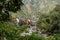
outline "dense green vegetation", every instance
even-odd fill
[[[9,12],[17,12],[23,4],[22,1],[23,0],[0,0],[0,21],[5,21],[9,20],[10,16]]]
[[[56,5],[55,9],[49,13],[47,14],[41,14],[40,18],[37,24],[37,25],[42,31],[43,32],[49,32],[51,34],[60,33],[60,5]]]
[[[3,40],[4,40],[5,37],[6,39],[7,40],[57,40],[55,39],[59,40],[60,36],[60,34],[56,34],[53,36],[44,37],[44,36],[33,33],[31,34],[33,35],[28,36],[30,35],[22,36],[19,34],[26,30],[26,27],[25,26],[21,26],[18,28],[10,26],[9,26],[5,23],[3,24],[1,24],[0,27],[0,36],[1,38],[0,39]]]
[[[37,35],[33,34],[30,36],[24,36],[23,38],[23,36],[19,38],[22,40],[57,40],[53,37],[55,36],[44,37],[41,35]]]
[[[24,32],[22,31],[25,30],[25,26],[23,27],[18,28],[11,26],[9,26],[4,22],[10,20],[10,16],[9,12],[17,12],[23,4],[22,1],[23,0],[0,0],[0,40],[5,40],[3,39],[4,37],[7,38],[9,40],[13,40],[19,37],[20,32]]]
[[[30,35],[22,36],[20,35],[23,31],[26,31],[27,27],[23,25],[23,26],[16,27],[16,26],[11,26],[11,25],[9,25],[7,23],[8,20],[10,20],[10,15],[9,12],[17,12],[19,10],[21,11],[21,13],[23,13],[23,10],[20,10],[21,9],[21,7],[23,5],[22,0],[0,0],[0,40],[4,40],[4,38],[6,38],[6,40],[60,40],[60,5],[56,5],[55,9],[49,13],[47,14],[38,14],[37,17],[40,17],[37,23],[36,23],[38,28],[40,28],[40,29],[42,33],[45,33],[49,35],[47,37],[44,37],[43,35],[40,34],[40,35],[35,33],[32,33],[32,35],[29,36]],[[29,18],[32,17],[31,15],[34,15],[34,14],[31,14],[31,15],[25,15],[26,16],[26,18]],[[33,11],[37,11],[37,12],[31,12],[31,13],[41,13],[36,10],[34,8]],[[25,9],[22,7],[22,9],[24,9],[25,11],[24,12],[26,12],[26,14],[30,13],[30,12],[27,12],[27,9]],[[38,16],[38,15],[40,15],[40,16]],[[33,20],[34,18],[32,18]],[[33,8],[33,7],[32,7]],[[22,14],[23,15],[23,14]],[[23,17],[23,16],[22,16]],[[34,16],[33,16],[34,17]]]
[[[15,27],[11,26],[8,26],[6,23],[2,24],[0,22],[0,40],[3,40],[4,38],[4,37],[8,40],[18,40],[19,36],[20,38],[20,33],[21,33],[26,30],[26,27],[25,26],[21,26],[18,28],[14,26]]]

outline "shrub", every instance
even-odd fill
[[[60,40],[60,34],[56,34],[53,36],[57,39],[55,40]]]
[[[59,9],[57,9],[58,7],[57,5],[56,8],[54,10],[47,14],[43,14],[40,17],[37,23],[37,27],[39,27],[42,30],[42,32],[48,32],[52,34],[55,34],[55,33],[60,33],[60,10]],[[59,5],[59,8],[60,8],[60,5]],[[58,11],[57,11],[58,10]]]
[[[3,40],[4,36],[7,40],[15,40],[19,38],[20,37],[20,33],[24,31],[26,28],[25,26],[22,26],[18,28],[16,27],[6,25],[8,24],[2,23],[4,24],[0,24],[0,35]]]
[[[29,36],[28,35],[23,37],[24,36],[20,37],[20,39],[18,40],[46,40],[46,38],[40,35],[35,35],[33,34]]]

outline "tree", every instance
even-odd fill
[[[52,11],[50,13],[41,15],[38,22],[37,21],[37,26],[40,27],[40,28],[42,31],[43,32],[54,34],[56,33],[60,33],[60,5],[56,5],[55,9]]]
[[[12,35],[16,37],[17,35],[15,36],[16,33],[15,33],[15,30],[14,33],[10,32],[11,30],[13,31],[15,27],[10,29],[10,27],[6,25],[6,23],[5,24],[3,22],[10,20],[10,14],[9,14],[9,11],[16,12],[20,9],[21,6],[23,5],[22,0],[0,0],[0,22],[2,22],[0,23],[0,27],[1,29],[0,29],[0,40],[4,40],[3,38],[4,38],[4,35],[5,35],[5,37],[8,37],[8,40],[10,38],[10,40],[13,40],[14,39],[15,40],[15,38],[14,37],[13,38],[10,38],[11,36]],[[3,24],[1,24],[1,23],[3,23]],[[7,30],[4,30],[7,29]],[[19,30],[16,30],[19,31]],[[3,25],[1,26],[1,25]],[[10,35],[10,34],[12,34]],[[18,35],[20,35],[18,34]],[[6,28],[5,28],[6,27]],[[9,29],[10,29],[10,30]],[[13,30],[12,30],[13,29]],[[9,31],[8,30],[9,30]],[[20,33],[20,32],[19,32]],[[9,36],[10,35],[10,36]]]
[[[55,9],[49,13],[51,13],[51,15],[52,25],[50,29],[46,30],[54,34],[55,33],[60,33],[60,5],[56,5]]]
[[[16,12],[19,10],[22,5],[23,5],[22,0],[0,0],[0,21],[5,21],[9,20],[9,15],[10,17],[9,12],[9,11]]]

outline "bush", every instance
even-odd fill
[[[59,12],[60,12],[60,10],[59,9],[57,9],[57,7],[54,10],[47,14],[43,14],[40,17],[37,23],[37,25],[41,29],[42,32],[48,32],[52,34],[60,33],[60,13]],[[59,6],[60,7],[60,6]],[[58,10],[58,11],[57,11]]]
[[[60,34],[56,34],[53,36],[57,39],[55,40],[60,40]]]
[[[5,23],[1,24],[0,25],[0,32],[1,38],[5,38],[4,37],[8,40],[57,40],[55,39],[59,40],[60,36],[60,34],[52,36],[44,37],[44,36],[33,33],[31,34],[33,35],[28,36],[30,35],[24,36],[22,36],[19,34],[26,30],[26,27],[24,26],[20,26],[19,28],[15,27],[9,26]]]
[[[29,36],[22,36],[18,39],[21,40],[55,40],[57,39],[53,36],[43,37],[45,36],[34,34],[33,34]]]
[[[47,40],[55,40],[57,39],[53,36],[49,36],[48,35]]]
[[[46,40],[46,38],[40,35],[41,36],[37,35],[31,34],[33,35],[27,36],[23,36],[25,37],[21,36],[19,40]]]
[[[26,28],[25,26],[22,26],[18,28],[17,27],[9,26],[5,23],[1,24],[0,25],[0,32],[1,38],[5,38],[4,37],[8,40],[15,40],[19,38],[20,37],[20,33],[24,31]]]

